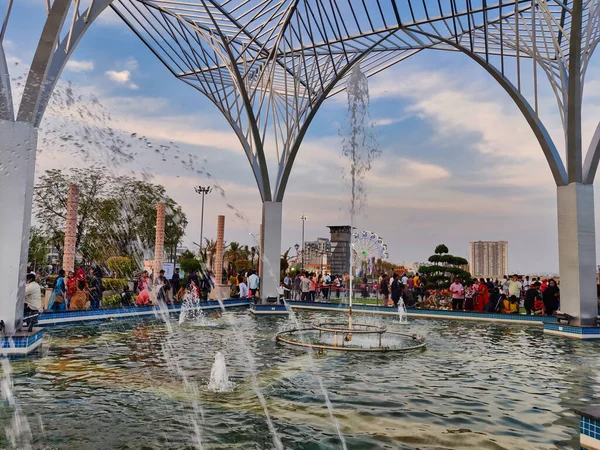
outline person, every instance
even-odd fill
[[[244,282],[244,278],[242,274],[238,275],[237,280],[239,284],[239,297],[242,298],[247,298],[248,296],[248,287],[246,283]]]
[[[29,315],[41,312],[42,308],[41,293],[41,289],[40,285],[36,282],[36,278],[35,274],[28,273],[26,276],[25,299],[24,310],[24,316],[29,316]]]
[[[248,284],[249,292],[251,297],[256,297],[258,293],[259,282],[259,278],[255,272],[256,271],[252,270],[249,277],[248,278]]]
[[[367,274],[365,274],[362,280],[362,292],[361,294],[363,299],[368,297],[368,279],[366,275]]]
[[[82,310],[86,309],[87,305],[88,298],[87,293],[87,279],[84,270],[80,268],[77,272],[76,279],[76,291],[71,297],[69,304],[69,310]]]
[[[408,285],[408,278],[407,273],[404,273],[403,277],[402,275],[402,279],[401,281],[403,285]],[[413,281],[414,283],[414,278]]]
[[[179,291],[181,287],[180,269],[176,267],[173,275],[171,279],[171,286],[173,294],[177,294]]]
[[[157,301],[161,301],[167,304],[171,303],[168,296],[168,291],[170,287],[167,280],[165,276],[165,270],[159,270],[159,276],[155,280],[155,284],[158,290],[156,296]]]
[[[329,298],[329,287],[331,284],[331,277],[328,271],[323,279],[323,284],[322,291],[324,299],[328,300]]]
[[[310,293],[310,300],[311,302],[315,302],[316,298],[317,280],[317,278],[314,272],[309,275],[310,283],[309,291]]]
[[[476,311],[484,311],[485,307],[489,301],[489,297],[490,293],[486,282],[484,278],[480,278],[478,285],[478,292],[476,298],[475,296],[474,309]],[[492,291],[493,293],[493,288]]]
[[[310,290],[311,282],[307,272],[302,273],[301,283],[302,301],[308,302],[311,300],[310,295]]]
[[[289,275],[290,274],[286,274],[283,281],[284,289],[284,297],[285,299],[289,299],[292,286],[292,281]],[[241,294],[240,297],[241,299]]]
[[[514,274],[513,273],[512,279],[506,282],[507,289],[509,298],[510,297],[515,297],[519,300],[521,295],[522,284],[519,280],[519,279],[518,275]]]
[[[510,302],[507,296],[503,293],[500,296],[499,300],[499,304],[498,311],[501,313],[505,314],[509,314],[510,312]]]
[[[121,303],[123,307],[130,307],[134,306],[132,297],[131,293],[127,284],[125,286],[124,284],[121,294]]]
[[[139,281],[138,279],[138,283],[137,288],[138,292],[143,292],[141,291],[146,290],[150,291],[150,281],[148,273],[149,272],[145,270],[141,275]]]
[[[77,290],[77,279],[73,271],[69,271],[67,275],[66,288],[66,309],[70,309],[70,303],[72,296],[76,294]]]
[[[197,300],[200,296],[200,291],[198,286],[195,280],[191,280],[191,282],[189,284],[188,290],[193,298]]]
[[[509,311],[507,311],[511,314],[518,314],[519,312],[519,304],[520,302],[518,297],[514,295],[510,295],[512,296],[508,297],[509,303]]]
[[[509,280],[507,275],[504,275],[502,282],[502,290],[505,295],[508,296],[510,295],[509,290]]]
[[[136,299],[136,305],[139,306],[149,306],[151,305],[149,293],[148,289],[145,286],[139,293]]]
[[[300,288],[301,280],[301,275],[299,272],[294,279],[293,288],[293,299],[296,300],[300,300],[301,298],[301,286]]]
[[[391,295],[394,306],[397,307],[402,291],[402,285],[400,281],[400,279],[398,275],[394,275],[393,280],[391,284]]]
[[[188,277],[188,286],[190,286],[193,281],[198,289],[200,285],[200,281],[196,270],[193,270]],[[147,271],[146,274],[147,276]]]
[[[476,293],[474,289],[473,284],[470,284],[466,287],[465,292],[465,298],[464,309],[467,311],[473,311],[474,309],[474,300]]]
[[[408,288],[412,290],[413,289],[417,286],[419,285],[420,281],[418,274],[414,277],[407,277],[407,284]]]
[[[90,295],[90,309],[99,309],[102,298],[103,289],[102,282],[102,273],[100,268],[96,267],[95,269],[90,269],[90,279],[88,287]]]
[[[452,310],[462,310],[464,301],[464,287],[460,282],[459,278],[455,278],[450,288],[450,292],[452,295]]]
[[[528,290],[526,291],[524,305],[527,315],[535,314],[535,310],[534,305],[537,300],[542,300],[539,290],[540,284],[536,282],[532,285],[530,285]],[[542,303],[543,305],[543,300]]]
[[[338,275],[337,274],[334,280],[334,284],[336,292],[336,298],[340,299],[340,293],[342,286],[342,281],[340,276]]]
[[[560,291],[554,279],[549,279],[547,282],[547,286],[543,293],[543,301],[546,311],[546,315],[551,316],[557,311],[559,307]]]
[[[65,271],[61,269],[55,282],[50,299],[48,305],[48,311],[64,311],[66,307],[65,302],[65,298],[66,288],[64,279],[65,275]]]
[[[380,290],[383,300],[383,306],[387,306],[388,305],[389,295],[389,284],[387,274],[383,274],[382,277],[380,284]]]
[[[532,284],[532,283],[529,276],[525,276],[525,280],[523,282],[523,289],[526,293],[529,290]]]
[[[546,311],[544,303],[542,297],[538,295],[534,303],[533,308],[534,315],[545,315]]]

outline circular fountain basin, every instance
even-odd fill
[[[425,349],[426,345],[426,339],[420,335],[391,331],[386,328],[374,325],[357,323],[350,326],[346,323],[322,323],[303,328],[295,328],[279,332],[276,336],[276,342],[292,346],[317,349],[321,352],[327,350],[338,351],[371,352],[385,353],[390,352],[406,352]]]

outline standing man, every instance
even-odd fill
[[[536,301],[541,301],[542,299],[541,295],[539,291],[540,284],[535,281],[529,288],[526,292],[525,297],[524,306],[528,315],[536,313],[534,308]]]
[[[306,302],[311,301],[310,286],[311,288],[311,281],[307,272],[304,272],[302,276],[300,285],[302,294],[302,301]]]
[[[518,299],[520,299],[522,286],[521,282],[518,279],[518,275],[514,274],[511,280],[505,283],[506,289],[508,292],[508,297],[514,296]]]
[[[175,268],[174,274],[173,275],[171,279],[171,285],[174,299],[177,299],[177,295],[181,287],[180,270],[179,268]]]
[[[252,270],[250,275],[248,278],[248,286],[250,294],[250,297],[256,297],[258,293],[259,282],[259,278],[256,274],[254,270]]]
[[[331,277],[329,273],[326,273],[324,278],[323,279],[323,285],[322,290],[323,296],[326,300],[329,299],[329,287],[331,284]]]
[[[290,293],[292,286],[292,281],[289,275],[289,274],[286,273],[283,283],[284,283],[284,298],[286,299],[290,299]]]
[[[464,301],[464,287],[460,282],[459,278],[455,278],[454,281],[450,287],[450,291],[452,295],[452,310],[462,310]]]

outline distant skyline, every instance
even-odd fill
[[[425,261],[437,244],[445,243],[453,254],[468,258],[470,240],[508,240],[510,272],[558,272],[556,201],[556,188],[539,145],[526,122],[504,91],[477,65],[458,53],[425,51],[385,71],[370,80],[371,112],[382,154],[366,178],[368,202],[354,226],[376,232],[386,241],[393,263]],[[47,169],[105,163],[117,174],[152,176],[153,182],[162,184],[187,214],[189,223],[183,244],[191,248],[200,235],[200,199],[193,187],[219,183],[226,197],[214,192],[206,197],[204,237],[215,237],[217,214],[226,214],[226,240],[252,244],[251,233],[258,234],[262,201],[239,141],[216,109],[203,95],[173,77],[133,33],[108,10],[84,37],[61,77],[62,85],[71,80],[75,94],[73,111],[49,110],[41,126],[37,175]],[[301,241],[301,215],[306,215],[306,241],[329,236],[327,225],[349,225],[349,188],[344,181],[339,130],[345,115],[345,92],[325,102],[317,115],[300,150],[284,199],[282,252]],[[80,130],[86,122],[72,120],[72,113],[82,106],[76,96],[94,94],[111,115],[110,126],[127,137],[134,132],[170,147],[166,160],[141,144],[135,162],[111,164],[100,151],[83,159],[74,143],[56,144],[56,124]],[[39,0],[25,0],[14,5],[14,21],[8,26],[6,47],[13,78],[22,76],[31,60],[46,13]],[[600,117],[600,70],[594,58],[587,72],[583,115],[585,148]],[[541,92],[539,112],[555,142],[562,148],[564,139],[554,97],[549,89]],[[195,163],[203,172],[184,169],[179,161],[188,153],[196,156]],[[180,153],[176,154],[168,141],[175,142]],[[43,139],[54,144],[42,146]]]

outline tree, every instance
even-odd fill
[[[187,274],[200,270],[202,266],[202,264],[197,258],[193,257],[187,257],[185,258],[181,258],[179,262],[181,270],[182,270]]]
[[[137,261],[152,254],[155,241],[156,205],[161,201],[166,204],[165,248],[176,248],[184,234],[188,219],[176,202],[167,196],[164,187],[130,177],[116,177],[109,175],[105,167],[96,168],[74,169],[69,172],[58,170],[46,171],[35,188],[34,202],[36,218],[42,225],[42,230],[48,237],[49,241],[62,257],[67,200],[67,189],[69,184],[76,184],[80,190],[76,245],[78,250],[82,255],[85,263],[105,264],[109,257],[117,255],[125,256]]]
[[[429,257],[428,260],[433,265],[423,266],[419,267],[419,272],[424,275],[425,279],[427,280],[426,287],[431,289],[440,288],[445,288],[449,287],[454,277],[459,277],[463,283],[468,283],[471,279],[471,274],[462,267],[468,264],[466,259],[449,254],[448,246],[441,244],[435,248],[435,254]]]
[[[36,227],[31,227],[29,242],[28,262],[32,267],[35,272],[39,266],[43,266],[47,261],[48,245],[49,241],[40,228]]]
[[[136,269],[131,259],[127,257],[119,256],[112,256],[107,259],[107,265],[110,270],[114,272],[118,272],[119,276],[123,277],[126,276],[131,276]]]
[[[287,271],[289,267],[289,253],[291,249],[291,247],[290,246],[281,256],[280,266],[281,268],[281,272],[280,276],[281,280],[283,280]]]

